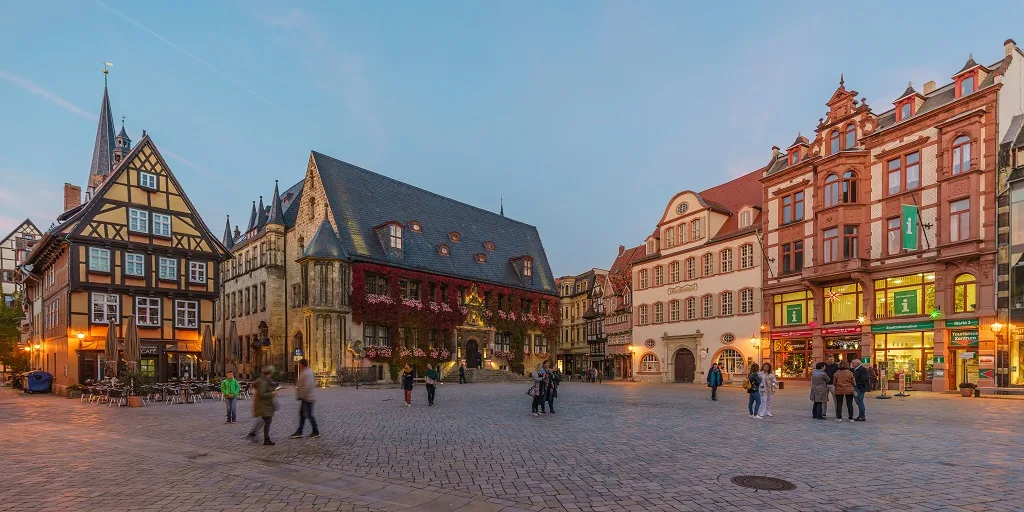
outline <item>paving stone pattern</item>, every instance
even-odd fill
[[[868,423],[811,420],[806,387],[793,386],[777,394],[775,417],[756,421],[745,414],[746,394],[738,388],[720,390],[718,402],[711,402],[705,387],[690,385],[593,384],[563,383],[555,414],[531,417],[524,384],[450,384],[439,387],[437,405],[427,408],[423,386],[415,389],[413,408],[404,407],[399,389],[335,388],[317,391],[316,411],[323,438],[288,440],[297,423],[297,406],[290,388],[283,389],[272,432],[277,446],[252,445],[244,440],[251,402],[239,403],[241,423],[226,426],[221,402],[116,409],[45,395],[26,395],[0,389],[0,455],[6,475],[0,480],[0,510],[236,510],[543,511],[700,511],[704,510],[795,511],[1007,511],[1024,509],[1024,429],[1018,428],[1024,401],[976,399],[928,393],[887,400],[868,399]],[[782,478],[796,484],[796,490],[776,492],[746,489],[729,481],[740,474]]]

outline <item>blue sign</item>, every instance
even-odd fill
[[[297,357],[301,357],[303,356],[303,352],[302,348],[295,348],[294,351],[294,356]]]

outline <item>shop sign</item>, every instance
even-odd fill
[[[901,249],[914,250],[918,249],[918,236],[919,214],[918,207],[914,205],[901,205],[901,223],[902,227],[901,232]]]
[[[698,283],[693,283],[691,284],[681,285],[668,288],[667,293],[671,295],[672,294],[684,293],[691,292],[696,292],[698,289]]]
[[[774,332],[770,334],[772,339],[788,338],[792,338],[809,337],[813,336],[813,330],[798,330],[796,331],[792,331]]]
[[[859,334],[862,332],[862,328],[859,326],[854,327],[849,327],[827,328],[822,329],[822,335],[840,335]]]
[[[945,327],[949,328],[962,327],[975,327],[979,326],[979,319],[974,318],[972,319],[964,319],[946,320]]]
[[[950,346],[978,346],[979,342],[979,333],[975,330],[966,331],[966,330],[959,331],[950,331]]]
[[[966,360],[973,359],[975,355],[975,352],[968,352],[964,351],[966,352],[959,352],[958,358],[961,359]]]
[[[869,356],[864,356],[862,357],[861,358],[861,362],[864,364],[871,364],[871,357]]]
[[[144,356],[150,355],[151,356],[159,355],[159,347],[154,345],[141,345],[140,350],[140,354]]]
[[[917,290],[905,290],[903,291],[897,291],[893,293],[893,299],[894,303],[893,308],[893,314],[897,316],[918,315]]]
[[[897,324],[871,325],[871,333],[899,332],[902,331],[919,331],[933,329],[934,327],[934,322],[930,321],[924,322],[905,323]]]
[[[933,364],[944,364],[944,356],[940,355],[934,355],[933,358]]]
[[[988,365],[994,365],[994,356],[990,355],[987,355],[983,356],[979,356],[979,365],[985,366]]]
[[[992,379],[994,374],[992,369],[985,369],[983,370],[979,370],[979,378],[984,379]]]
[[[860,338],[851,339],[847,338],[845,339],[832,339],[826,340],[825,346],[826,350],[856,350],[860,348]]]
[[[803,304],[789,304],[785,306],[786,322],[787,325],[794,325],[803,324]]]

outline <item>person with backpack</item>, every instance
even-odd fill
[[[758,364],[753,364],[747,377],[743,385],[748,394],[748,413],[751,418],[764,419],[757,414],[761,404],[760,388],[762,383],[762,379],[759,373],[760,368]]]
[[[723,381],[722,373],[717,363],[713,363],[708,374],[707,381],[707,385],[712,389],[711,397],[712,401],[717,401],[717,388],[722,385]]]

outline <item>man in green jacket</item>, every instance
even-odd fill
[[[226,423],[236,423],[236,407],[238,395],[240,392],[240,386],[232,371],[227,371],[225,380],[221,384],[221,390],[223,398],[226,404],[227,419]]]

